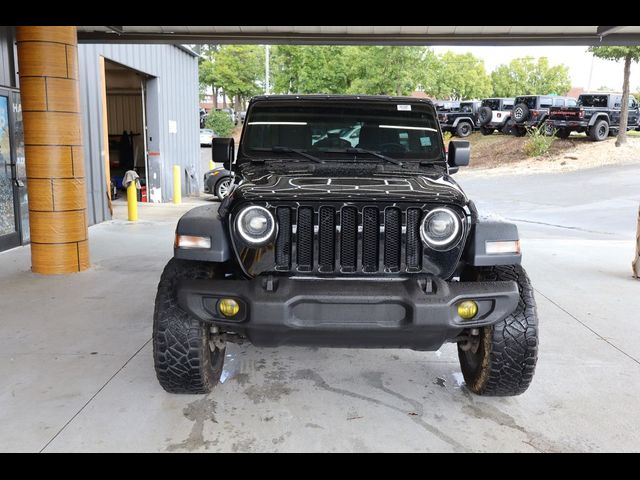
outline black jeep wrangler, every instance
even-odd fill
[[[491,135],[497,130],[506,134],[510,133],[508,126],[508,122],[511,117],[514,105],[514,98],[487,98],[482,100],[481,105],[478,111],[478,123],[480,127],[480,132],[484,135]]]
[[[565,107],[575,107],[577,104],[576,99],[572,97],[531,95],[516,97],[512,115],[509,124],[510,131],[516,136],[524,136],[529,128],[537,128],[544,125],[549,113],[550,108],[554,106]]]
[[[468,388],[479,395],[518,395],[526,390],[533,377],[537,357],[538,325],[533,289],[521,264],[520,244],[516,225],[480,217],[474,206],[450,175],[469,162],[469,142],[452,141],[446,153],[434,106],[429,100],[405,97],[315,96],[259,96],[250,101],[235,163],[233,139],[214,139],[213,158],[236,172],[234,187],[222,203],[193,208],[177,222],[174,255],[162,273],[155,303],[153,341],[155,368],[160,384],[171,393],[205,393],[212,389],[222,373],[226,343],[249,341],[257,346],[299,345],[329,347],[408,348],[418,350],[437,350],[446,342],[456,342],[462,371]],[[313,132],[332,132],[360,127],[357,145],[336,135],[313,136]]]
[[[622,93],[598,93],[585,93],[580,95],[575,106],[552,107],[546,122],[546,130],[550,133],[554,133],[561,138],[567,138],[572,131],[587,133],[593,141],[602,141],[609,135],[617,135],[620,126]],[[627,130],[640,129],[640,108],[637,100],[631,94],[629,97]]]
[[[481,101],[461,101],[457,107],[446,111],[438,111],[438,118],[442,130],[451,132],[457,136],[463,138],[469,136],[477,128],[478,122],[478,111],[481,106]]]

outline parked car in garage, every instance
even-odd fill
[[[496,130],[504,133],[509,133],[507,126],[513,110],[514,102],[514,98],[487,98],[482,100],[481,106],[478,112],[478,123],[480,127],[480,132],[484,135],[492,135]]]
[[[469,163],[470,151],[468,141],[451,141],[446,152],[434,105],[427,99],[409,97],[312,95],[255,96],[250,102],[236,158],[234,138],[214,138],[213,155],[228,170],[234,170],[237,183],[218,207],[210,205],[193,208],[178,221],[173,256],[161,275],[156,298],[153,328],[153,353],[157,378],[164,389],[173,393],[208,393],[220,380],[227,344],[249,342],[260,347],[294,346],[404,348],[425,351],[437,350],[446,342],[455,343],[467,388],[478,395],[505,396],[522,394],[533,380],[538,348],[538,320],[532,285],[522,265],[517,225],[482,216],[451,175]],[[338,136],[347,123],[360,128],[356,146]],[[325,142],[312,144],[312,137],[339,130]]]
[[[201,128],[200,131],[200,145],[202,146],[206,146],[211,147],[213,138],[217,137],[216,136],[212,129]]]
[[[209,171],[204,174],[204,192],[217,196],[221,201],[229,194],[233,181],[233,173],[223,167],[218,167]]]

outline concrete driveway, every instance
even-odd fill
[[[90,228],[92,269],[76,276],[44,277],[29,273],[28,249],[16,249],[0,255],[0,450],[21,451],[344,451],[637,451],[640,444],[640,412],[634,408],[640,395],[640,283],[630,277],[635,234],[640,166],[602,168],[559,175],[489,176],[470,171],[459,174],[458,179],[483,213],[491,211],[517,221],[523,238],[524,262],[535,286],[541,324],[539,361],[535,379],[526,394],[511,398],[485,398],[472,395],[464,388],[454,345],[447,345],[437,352],[291,348],[269,349],[232,345],[228,348],[222,384],[208,396],[168,395],[160,388],[154,376],[150,339],[154,293],[159,275],[170,255],[175,220],[189,205],[144,206],[137,225],[117,220]]]

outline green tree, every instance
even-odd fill
[[[424,47],[382,46],[352,46],[345,49],[345,58],[348,68],[350,81],[346,92],[356,94],[387,95],[409,95],[422,80],[424,75],[422,67],[425,62],[427,52]]]
[[[551,94],[564,95],[571,87],[568,66],[562,65],[550,66],[547,57],[538,58],[536,62],[533,57],[514,58],[508,65],[503,64],[496,68],[491,74],[494,95],[501,97],[512,97],[520,95]]]
[[[590,47],[589,50],[596,57],[614,61],[624,60],[624,66],[623,89],[620,124],[618,134],[615,145],[618,147],[626,143],[627,139],[628,108],[629,90],[629,82],[631,63],[640,61],[640,46],[604,46],[600,47]]]
[[[226,111],[214,110],[207,115],[205,122],[206,128],[210,128],[218,137],[227,137],[231,136],[234,126],[230,116]]]
[[[240,109],[243,102],[249,97],[263,92],[264,79],[264,48],[256,45],[223,45],[215,55],[214,66],[214,77],[217,83],[229,97],[234,98],[235,109]]]
[[[346,47],[333,45],[327,46],[278,45],[272,50],[271,65],[273,92],[278,93],[297,93],[301,94],[322,93],[340,94],[345,92],[348,86],[348,76],[344,53]]]
[[[210,86],[213,90],[214,104],[214,108],[217,108],[218,78],[217,80],[215,69],[215,55],[219,49],[219,46],[215,45],[202,45],[200,48],[200,55],[198,68],[199,72],[199,91],[201,100]]]
[[[485,70],[484,62],[470,53],[459,54],[449,51],[436,58],[430,58],[423,67],[427,69],[424,86],[425,92],[439,98],[447,98],[452,100],[482,98],[491,95],[492,89],[491,79]]]

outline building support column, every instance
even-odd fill
[[[77,55],[77,34],[75,26],[19,26],[16,30],[21,96],[23,115],[25,150],[30,222],[32,272],[46,274],[59,274],[83,271],[89,267],[87,212],[79,94]]]

